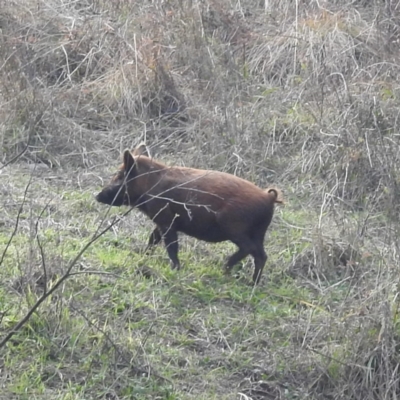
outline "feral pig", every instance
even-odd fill
[[[209,242],[231,241],[240,248],[228,259],[225,267],[227,272],[247,255],[253,255],[255,266],[253,277],[254,284],[259,282],[267,257],[263,245],[265,233],[272,220],[275,203],[282,203],[279,191],[272,188],[264,190],[245,180],[227,173],[222,172],[179,167],[170,167],[149,157],[145,145],[141,144],[132,151],[126,150],[123,154],[123,164],[108,185],[96,196],[96,200],[107,205],[137,207],[155,223],[156,227],[150,236],[146,250],[157,244],[163,239],[173,268],[180,269],[180,263],[178,257],[178,232]]]

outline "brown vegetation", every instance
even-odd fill
[[[126,0],[0,0],[0,340],[8,337],[0,352],[0,395],[6,398],[209,399],[392,399],[400,397],[399,354],[400,327],[398,314],[400,210],[400,10],[397,0],[335,0],[331,1],[275,0],[136,1]],[[219,274],[221,261],[231,250],[229,242],[218,247],[185,238],[180,239],[180,257],[186,265],[178,274],[163,265],[163,253],[143,257],[140,252],[149,226],[145,219],[125,217],[77,258],[82,246],[100,231],[99,215],[105,210],[92,197],[111,173],[110,167],[125,147],[132,148],[142,140],[149,144],[152,155],[176,166],[223,171],[255,183],[260,187],[284,187],[287,206],[276,211],[268,237],[268,275],[255,290]],[[110,219],[117,211],[109,208],[101,220],[107,225]]]

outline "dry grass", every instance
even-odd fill
[[[133,212],[86,250],[74,267],[71,276],[38,309],[0,352],[0,398],[59,399],[97,398],[114,399],[393,399],[400,396],[398,343],[400,334],[398,310],[400,140],[399,136],[400,16],[396,1],[248,1],[210,0],[205,2],[13,0],[0,2],[0,264],[0,334],[3,339],[45,292],[51,289],[102,223],[104,227],[120,211],[103,209],[92,197],[117,166],[120,151],[146,139],[152,155],[170,163],[223,170],[266,186],[272,183],[283,188],[288,205],[277,212],[266,243],[269,260],[263,281],[256,290],[248,286],[249,267],[239,273],[241,279],[227,279],[220,271],[224,257],[233,250],[230,244],[214,246],[182,237],[183,271],[171,272],[162,248],[149,257],[142,254],[152,224]]]

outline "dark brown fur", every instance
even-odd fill
[[[275,203],[281,203],[279,191],[271,188],[263,190],[251,183],[238,177],[221,172],[179,167],[169,167],[146,156],[144,145],[140,145],[132,152],[126,150],[123,155],[123,164],[111,182],[95,197],[99,202],[116,206],[126,205],[137,207],[157,224],[149,239],[148,249],[157,244],[163,239],[173,268],[180,268],[178,256],[178,232],[209,242],[219,242],[230,240],[240,248],[227,261],[225,270],[230,271],[232,267],[249,254],[253,256],[255,264],[253,279],[254,283],[258,283],[267,258],[263,245],[265,233],[272,219]]]

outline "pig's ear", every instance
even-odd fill
[[[132,152],[134,156],[138,156],[143,155],[149,157],[150,157],[149,151],[145,143],[143,142],[141,142]]]
[[[132,171],[135,164],[135,161],[133,156],[130,150],[126,149],[123,154],[123,158],[124,170],[128,173]]]

